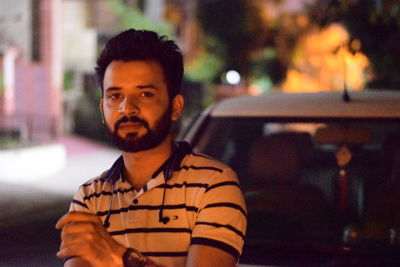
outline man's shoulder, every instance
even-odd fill
[[[121,155],[113,164],[110,168],[104,171],[99,175],[87,181],[83,184],[80,187],[81,190],[86,191],[92,191],[97,192],[98,190],[102,190],[106,184],[115,183],[115,182],[120,176],[120,171],[123,165],[123,159]]]
[[[229,169],[230,167],[221,161],[212,157],[202,153],[192,152],[191,153],[187,155],[184,159],[182,163],[185,164],[196,166],[211,167],[224,171],[225,169]]]
[[[236,180],[236,174],[229,166],[222,162],[218,160],[207,155],[200,153],[192,152],[183,159],[179,168],[180,170],[185,172],[187,179],[195,179],[199,176],[203,181],[206,180],[210,181],[215,179]]]
[[[96,177],[92,178],[88,180],[79,187],[80,190],[83,191],[91,191],[95,192],[102,189],[103,188],[105,183],[107,183],[106,179],[104,176],[105,171],[102,174]]]

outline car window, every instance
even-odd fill
[[[360,120],[345,120],[313,121],[285,120],[262,118],[211,118],[194,145],[195,150],[207,154],[223,161],[233,168],[238,174],[247,202],[249,224],[247,238],[247,245],[255,243],[306,241],[341,242],[347,238],[352,238],[350,232],[346,237],[346,230],[355,228],[360,240],[390,240],[390,229],[400,225],[400,213],[397,208],[400,204],[400,167],[400,125],[398,121]],[[383,211],[382,204],[386,207]]]

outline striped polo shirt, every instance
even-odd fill
[[[109,222],[108,232],[120,243],[137,249],[157,263],[167,266],[185,266],[190,244],[200,244],[219,248],[231,254],[238,259],[242,251],[247,221],[245,202],[235,173],[232,169],[220,162],[200,154],[188,152],[172,173],[171,177],[166,182],[164,169],[168,161],[160,168],[140,191],[136,191],[120,174],[124,167],[122,155],[105,174],[89,181],[80,187],[71,204],[70,210],[88,212],[98,215],[103,222],[108,218]],[[169,221],[165,224],[159,220],[161,208],[163,217],[168,217]],[[118,175],[114,182],[110,182],[108,175]]]

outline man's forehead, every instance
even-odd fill
[[[151,68],[158,69],[162,70],[162,67],[160,63],[154,60],[132,60],[128,61],[122,60],[112,60],[108,65],[106,69],[106,71],[110,69],[118,69],[123,68],[121,69],[130,68]]]
[[[162,69],[160,64],[154,61],[112,61],[108,66],[105,73],[103,82],[104,84],[112,82],[120,82],[129,81],[137,83],[143,86],[160,83],[165,83],[164,73]]]
[[[112,61],[107,68],[105,74],[103,81],[103,94],[109,94],[113,92],[119,92],[130,93],[146,90],[150,90],[157,91],[168,96],[169,96],[169,89],[162,69],[160,64],[154,61]]]
[[[135,89],[143,90],[148,89],[155,90],[159,90],[159,87],[156,86],[152,84],[146,84],[142,85],[138,84],[140,85],[133,85],[132,88]],[[116,86],[109,86],[104,89],[106,92],[110,92],[119,91],[123,89],[122,87]]]

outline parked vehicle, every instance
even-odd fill
[[[237,172],[245,195],[248,211],[248,228],[241,263],[246,264],[281,266],[400,266],[400,93],[380,90],[367,90],[359,92],[350,92],[349,99],[338,92],[307,93],[301,94],[270,93],[255,97],[247,96],[224,100],[205,110],[181,137],[190,143],[196,152],[202,152],[225,162]]]

